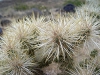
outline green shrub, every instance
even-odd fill
[[[38,8],[40,10],[47,9],[47,7],[43,5],[34,5],[30,8]]]
[[[65,0],[64,3],[64,5],[69,4],[69,3],[74,5],[77,6],[82,6],[80,5],[85,3],[85,0]]]
[[[21,10],[19,11],[24,10],[30,9],[29,8],[29,6],[25,4],[17,4],[19,5],[15,6],[15,10],[18,10],[16,11]]]

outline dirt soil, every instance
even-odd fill
[[[0,2],[0,9],[4,8],[4,7],[8,7],[8,6],[16,5],[17,3],[26,3],[26,2],[29,2],[29,3],[35,3],[36,4],[40,3],[40,4],[42,3],[46,5],[48,5],[53,7],[53,6],[56,6],[58,4],[61,5],[63,3],[64,0],[5,0]],[[52,6],[52,5],[54,5]]]
[[[17,13],[16,12],[18,11],[15,11],[14,6],[16,6],[20,3],[23,4],[27,4],[28,6],[32,6],[36,5],[45,6],[48,10],[52,8],[59,8],[63,7],[63,4],[65,0],[4,0],[0,2],[0,14],[4,15],[5,16],[13,12]]]

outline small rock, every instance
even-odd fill
[[[4,34],[3,33],[2,28],[0,28],[0,35]]]
[[[2,14],[1,16],[0,14],[0,19],[3,18]]]
[[[34,12],[35,17],[43,15],[42,14],[42,13],[39,9],[35,8],[32,8],[32,12]]]
[[[33,15],[33,13],[35,17],[38,17],[42,15],[42,13],[39,9],[35,8],[33,8],[24,12],[27,14],[25,15],[29,17]]]
[[[64,9],[63,10],[66,12],[75,12],[75,6],[72,4],[68,4],[62,8]]]
[[[6,26],[10,24],[11,22],[12,21],[6,19],[1,21],[1,26]]]
[[[26,15],[30,17],[31,15],[32,17],[32,12],[26,12]]]

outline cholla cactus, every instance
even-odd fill
[[[88,53],[95,49],[100,49],[100,40],[99,42],[100,39],[99,34],[100,34],[99,30],[100,24],[99,20],[97,19],[95,15],[91,15],[91,16],[86,12],[82,13],[84,12],[77,10],[79,11],[76,11],[74,22],[76,23],[77,21],[77,24],[74,24],[77,26],[76,30],[78,35],[77,36],[77,40],[76,44],[80,45],[78,46],[79,50],[81,47],[81,51],[82,49],[85,50],[84,52]]]
[[[34,66],[36,66],[35,62],[34,64],[32,58],[30,58],[25,54],[20,51],[20,53],[16,51],[12,50],[5,52],[7,53],[6,56],[7,57],[9,58],[5,58],[5,60],[0,61],[0,74],[3,75],[33,75],[34,73],[33,74],[34,70]]]
[[[84,12],[82,13],[86,12],[91,15],[91,14],[100,15],[100,5],[99,7],[100,3],[100,0],[86,0],[86,3],[82,5],[83,6],[76,8],[78,9],[82,11]]]
[[[76,70],[74,71],[69,72],[70,75],[98,75],[100,74],[95,74],[94,70],[96,69],[95,66],[91,65],[93,66],[87,65],[88,67],[85,69],[81,68],[83,67],[78,66],[74,69]]]
[[[11,26],[8,28],[7,33],[10,32],[8,33],[12,33],[12,37],[13,35],[16,36],[16,39],[21,40],[27,38],[29,37],[27,36],[32,36],[32,35],[35,31],[36,28],[35,25],[36,22],[34,21],[36,21],[34,17],[34,15],[32,18],[28,18],[26,17],[22,19],[17,21],[15,20],[13,20]]]
[[[31,39],[34,38],[35,35],[33,34],[35,30],[35,26],[33,22],[34,21],[36,20],[33,18],[34,20],[32,21],[27,18],[23,20],[18,21],[20,22],[13,21],[13,23],[8,27],[7,28],[2,37],[1,38],[1,48],[0,53],[2,53],[1,56],[0,60],[1,58],[2,60],[0,62],[0,75],[34,75],[34,68],[36,65],[34,62],[34,58],[32,58],[27,55],[27,51],[29,51],[29,47],[23,47],[23,45],[27,46],[24,44],[23,43],[23,42]]]
[[[74,29],[70,28],[72,27],[71,24],[72,26],[71,21],[72,21],[69,16],[69,18],[68,18],[60,16],[56,18],[54,18],[54,17],[50,19],[41,26],[38,26],[39,34],[38,38],[37,36],[37,41],[41,43],[36,46],[41,49],[39,49],[39,53],[40,51],[44,59],[46,56],[46,60],[53,59],[53,60],[57,58],[59,61],[59,57],[62,56],[63,56],[64,61],[66,57],[66,55],[67,55],[71,57],[72,57],[72,53],[74,52],[73,48],[74,50],[74,44],[73,46],[72,41],[74,41],[74,39],[70,37],[74,37],[75,35]]]
[[[19,41],[15,41],[17,40],[12,37],[12,41],[11,38],[5,38],[1,39],[3,40],[3,44],[2,42],[0,53],[1,51],[1,55],[0,60],[1,58],[0,63],[0,74],[3,75],[33,75],[34,68],[33,68],[35,65],[33,58],[32,58],[27,55],[26,54],[25,49],[21,49],[21,46],[19,45],[21,45]],[[30,69],[31,68],[33,69]]]
[[[100,73],[100,69],[98,69],[96,68],[100,65],[98,64],[97,63],[97,58],[91,60],[90,59],[84,60],[83,63],[78,63],[80,64],[75,65],[73,70],[69,70],[67,73],[71,75],[99,75]]]

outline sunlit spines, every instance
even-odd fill
[[[9,57],[7,58],[6,59],[1,61],[0,64],[0,74],[3,75],[25,75],[23,74],[28,75],[30,74],[31,75],[35,74],[33,73],[34,71],[34,69],[30,69],[36,67],[36,63],[34,63],[32,58],[28,57],[25,53],[21,52],[20,53],[17,51],[13,50],[9,52],[7,50],[6,54],[7,53],[6,55]]]
[[[86,12],[90,15],[93,14],[98,15],[99,17],[100,13],[99,15],[100,9],[100,5],[99,7],[100,3],[100,0],[94,0],[96,1],[92,0],[86,0],[85,5],[84,3],[81,7],[77,7],[76,11],[77,9],[82,11],[83,13]]]
[[[93,15],[90,15],[86,12],[84,12],[77,10],[75,15],[73,16],[75,16],[74,23],[75,27],[76,25],[76,29],[77,33],[76,31],[77,37],[76,45],[80,45],[77,47],[81,46],[79,47],[84,49],[82,50],[86,50],[86,54],[87,52],[91,52],[93,50],[98,48],[99,50],[99,47],[100,43],[99,45],[100,40],[99,42],[100,37],[99,33],[100,34],[98,27],[99,29],[100,25],[100,22],[97,20],[96,15],[92,14]]]
[[[65,59],[67,53],[71,58],[73,52],[74,52],[73,48],[74,48],[73,44],[71,44],[71,41],[74,39],[69,37],[74,36],[72,31],[71,33],[70,30],[70,24],[71,26],[70,22],[71,23],[69,19],[69,18],[62,17],[61,14],[59,17],[55,18],[51,18],[50,20],[43,24],[43,26],[39,27],[38,28],[39,32],[39,36],[37,37],[37,41],[41,42],[39,43],[40,44],[36,46],[41,49],[39,50],[44,52],[42,52],[42,53],[44,57],[45,59],[46,57],[46,60],[52,59],[52,57],[54,61],[54,59],[58,59],[59,60],[60,55],[64,57],[62,58]]]
[[[68,74],[73,75],[99,75],[100,69],[98,68],[99,64],[97,64],[97,58],[92,59],[88,59],[88,58],[84,60],[76,65],[74,65],[74,69],[73,70],[69,69],[67,72]]]

